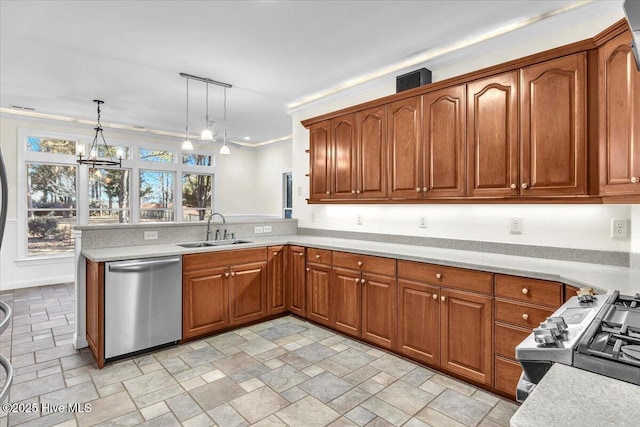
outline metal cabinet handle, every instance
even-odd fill
[[[357,278],[354,279],[356,284],[357,283],[359,282],[359,279]]]
[[[522,183],[521,186],[522,189],[526,189],[528,188],[528,184],[526,183]]]
[[[318,254],[316,254],[315,258],[318,259],[320,259],[320,255]]]
[[[437,279],[441,279],[442,278],[442,274],[440,273],[438,273],[435,275]]]
[[[528,320],[529,317],[528,314],[524,313],[526,314],[522,314],[522,319],[524,320]]]
[[[326,194],[329,195],[332,193],[330,191],[326,191]]]
[[[363,264],[363,262],[361,261],[359,261],[357,262],[358,266],[362,266]]]
[[[423,192],[427,192],[429,189],[429,187],[425,187],[427,186],[423,187]]]
[[[360,280],[363,285],[366,281],[365,279],[364,279],[362,279]]]
[[[526,295],[527,293],[528,295],[529,290],[527,288],[523,288],[522,291],[522,293]]]
[[[436,300],[438,299],[438,295],[437,294],[433,294],[433,299]]]
[[[307,273],[308,272],[311,270],[308,266],[306,269]]]
[[[304,253],[298,253],[297,255],[301,257],[305,256],[304,255]]]
[[[227,272],[223,275],[225,275],[225,277],[229,277],[231,275]]]
[[[630,181],[632,182],[630,183],[636,183],[640,182],[640,177],[634,177],[636,176],[632,177],[631,177]]]
[[[352,190],[351,193],[354,194],[357,192],[354,190]]]
[[[275,256],[279,255],[278,254],[278,252],[274,251],[273,254]]]
[[[235,272],[231,272],[231,276],[235,276],[236,273]]]
[[[442,302],[446,301],[446,296],[441,296],[441,301],[444,301]]]
[[[422,191],[421,190],[421,188],[417,187],[416,190],[418,192]]]
[[[357,189],[359,190],[356,190],[356,193],[359,194],[361,193],[361,190]]]
[[[518,186],[514,183],[513,182],[510,186],[511,189],[516,189],[517,187]]]

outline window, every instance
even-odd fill
[[[77,142],[75,141],[61,139],[45,138],[30,136],[27,139],[27,150],[34,152],[65,154],[69,154],[76,155],[76,146]]]
[[[169,151],[145,148],[139,148],[139,158],[143,161],[165,163],[172,163],[174,159],[174,154]]]
[[[89,168],[89,223],[126,223],[130,222],[129,183],[130,171],[126,169],[107,169]]]
[[[173,201],[174,203],[174,172],[144,170],[140,170],[139,188],[140,214],[140,221],[145,222],[152,221],[165,222],[174,220]]]
[[[283,217],[288,219],[292,218],[292,173],[283,173]]]
[[[189,165],[208,166],[212,166],[212,155],[194,154],[183,154],[183,164]]]
[[[103,158],[116,158],[129,159],[129,147],[123,146],[115,146],[109,145],[107,150],[103,145],[98,145],[97,148],[98,153],[98,157]]]
[[[182,216],[184,221],[201,221],[205,219],[205,211],[211,208],[211,203],[212,175],[189,173],[184,173],[182,181]]]
[[[27,239],[27,251],[29,256],[55,254],[72,252],[74,247],[72,229],[76,222],[76,167],[55,164],[35,163],[27,163]]]

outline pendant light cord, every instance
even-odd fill
[[[188,140],[189,122],[189,80],[187,77],[186,82],[186,123],[185,140]]]
[[[206,86],[206,119],[205,128],[208,128],[209,126],[209,93],[208,88],[209,84],[207,81]]]
[[[223,101],[224,107],[224,136],[223,141],[225,146],[226,144],[226,139],[227,133],[226,129],[227,125],[227,111],[226,102],[227,102],[226,89],[228,88],[224,87],[224,103]]]

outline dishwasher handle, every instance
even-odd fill
[[[180,262],[181,258],[179,256],[175,258],[157,259],[146,261],[127,262],[117,263],[113,263],[109,264],[109,271],[116,272],[139,271],[145,270],[155,266],[165,265],[172,264]]]

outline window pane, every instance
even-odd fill
[[[140,221],[173,221],[173,202],[174,172],[167,172],[140,170]]]
[[[292,208],[292,175],[293,174],[290,173],[286,174],[286,186],[285,203],[285,207],[288,208]]]
[[[115,146],[109,145],[107,150],[103,144],[98,145],[98,157],[103,158],[108,158],[110,157],[116,159],[118,158],[127,159],[129,158],[129,147],[123,146]]]
[[[174,154],[172,152],[160,150],[151,149],[143,148],[139,148],[139,154],[140,160],[145,161],[165,163],[172,163],[174,158]]]
[[[183,212],[183,220],[190,221],[204,220],[205,216],[205,209],[211,208],[211,202],[212,176],[201,174],[183,174],[182,184]]]
[[[92,168],[89,171],[89,214],[91,223],[124,223],[129,222],[129,178],[130,172],[126,169],[104,169]]]
[[[212,166],[212,155],[192,154],[183,154],[183,163],[186,164],[191,165]]]
[[[286,208],[288,209],[284,209],[284,218],[287,219],[291,219],[292,217],[292,209]]]
[[[64,140],[48,138],[32,137],[27,137],[27,151],[44,152],[62,154],[69,154],[76,155],[76,141]]]
[[[55,209],[68,208],[75,208],[76,184],[76,167],[44,164],[27,163],[27,209],[57,208]]]
[[[74,242],[72,228],[76,223],[76,217],[75,210],[28,210],[28,256],[63,254],[73,252],[74,248]]]

